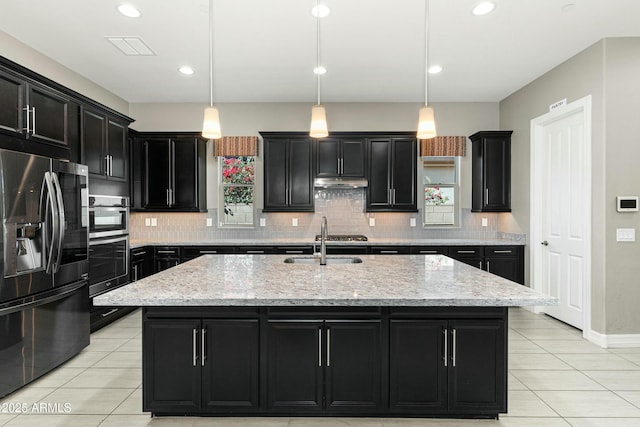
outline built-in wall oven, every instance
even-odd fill
[[[89,293],[92,297],[127,283],[129,270],[129,205],[127,197],[118,197],[89,195]]]

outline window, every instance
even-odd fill
[[[424,226],[453,225],[458,225],[459,210],[458,165],[459,164],[458,157],[424,157],[423,164],[424,204]]]
[[[238,226],[254,226],[254,186],[255,158],[252,156],[225,156],[219,158],[221,175],[220,176],[221,188],[219,212],[220,222],[221,226],[227,225]]]

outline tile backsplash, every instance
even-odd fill
[[[363,189],[345,190],[315,190],[315,213],[270,213],[256,212],[256,223],[263,217],[267,225],[241,228],[226,226],[222,227],[218,226],[218,209],[211,209],[206,213],[131,213],[130,239],[160,242],[202,242],[229,239],[245,239],[256,240],[278,238],[312,238],[320,232],[320,221],[323,215],[327,217],[329,234],[363,234],[370,238],[424,239],[433,238],[472,239],[493,239],[524,240],[524,235],[498,232],[498,213],[471,213],[469,209],[462,209],[460,219],[461,227],[455,228],[422,227],[422,212],[404,213],[364,212],[365,196]],[[157,227],[145,226],[145,218],[157,218]],[[410,227],[410,218],[415,218],[416,226]],[[482,218],[487,218],[487,227],[482,227]],[[369,226],[370,218],[375,218],[375,226]],[[207,218],[212,218],[212,226],[207,226]],[[293,219],[297,219],[298,226],[292,226]]]

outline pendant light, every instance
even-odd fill
[[[210,101],[209,106],[205,108],[204,113],[202,136],[209,139],[218,139],[222,137],[218,109],[213,104],[213,9],[213,0],[210,0],[209,5],[209,73],[210,95]]]
[[[328,136],[328,126],[327,124],[325,107],[321,104],[320,97],[320,78],[321,74],[320,55],[320,20],[323,15],[319,13],[320,8],[319,5],[319,0],[316,0],[316,5],[315,9],[317,14],[316,16],[317,54],[317,62],[315,71],[317,78],[317,104],[312,107],[312,111],[310,129],[309,135],[314,138],[323,138]]]
[[[425,71],[424,69],[425,77],[425,105],[419,110],[419,119],[417,135],[418,139],[429,139],[437,136],[434,114],[433,108],[428,106],[428,50],[429,28],[429,0],[425,0]]]

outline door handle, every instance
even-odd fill
[[[443,332],[444,348],[444,367],[447,367],[448,365],[448,338],[447,329],[445,328],[441,331]]]
[[[27,134],[30,132],[30,110],[29,105],[22,109],[26,112],[26,125],[25,130]]]
[[[52,180],[54,184],[54,188],[56,189],[57,204],[59,221],[58,238],[58,252],[54,270],[54,273],[58,271],[60,265],[63,248],[63,243],[65,238],[66,230],[65,210],[63,197],[61,188],[57,174],[54,171],[52,174]]]
[[[485,190],[485,205],[488,205],[489,203],[489,190],[487,187]]]
[[[544,246],[548,246],[549,245],[548,241],[545,240],[540,243]]]
[[[45,270],[47,274],[52,274],[54,267],[54,259],[55,253],[54,249],[57,244],[57,239],[59,231],[59,223],[58,225],[59,218],[57,211],[56,199],[54,197],[55,190],[53,185],[51,172],[47,171],[44,175],[44,180],[46,187],[47,194],[46,199],[47,203],[44,220],[48,229],[48,222],[49,212],[51,211],[52,224],[51,225],[51,239],[49,242],[45,234],[45,238],[48,242],[48,246],[45,241],[45,247],[48,253],[46,266]],[[47,234],[50,230],[46,230]]]

